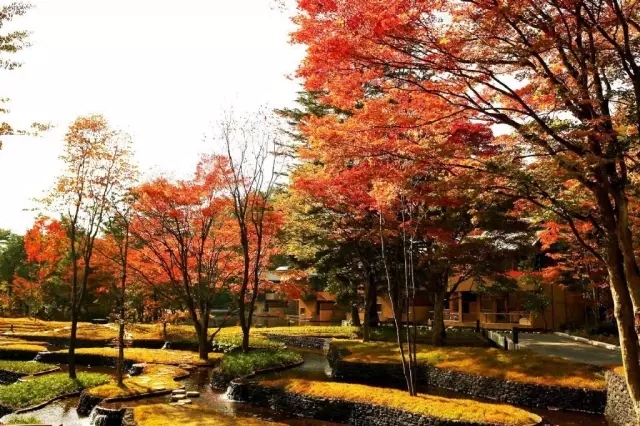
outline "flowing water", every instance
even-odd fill
[[[307,426],[336,425],[336,423],[308,419],[276,413],[267,407],[260,407],[228,400],[223,392],[213,389],[209,385],[210,381],[211,369],[197,369],[192,371],[190,377],[182,381],[187,390],[196,390],[200,392],[200,397],[191,399],[194,407],[206,412],[215,412],[236,419],[241,422],[243,418],[254,418],[261,419],[267,424],[273,422],[295,426]],[[265,376],[262,378],[301,378],[319,381],[329,381],[330,368],[325,356],[319,351],[297,350],[302,356],[305,362],[302,366]],[[53,403],[39,410],[28,413],[37,417],[47,424],[70,426],[91,426],[91,417],[79,418],[76,412],[77,398],[71,398]],[[553,425],[562,426],[607,426],[606,420],[601,416],[577,413],[567,413],[545,410],[527,409],[549,420]],[[108,408],[134,407],[138,405],[159,404],[168,404],[170,396],[163,396],[127,402],[104,404]],[[425,391],[439,395],[454,398],[464,398],[464,396],[448,391],[430,389]],[[113,369],[83,368],[82,371],[106,372],[113,374]],[[11,416],[5,416],[0,421],[7,419]]]

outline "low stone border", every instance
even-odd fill
[[[212,379],[211,380],[211,386],[215,388],[220,390],[227,389],[231,382],[235,380],[242,380],[255,377],[259,375],[263,375],[276,372],[283,371],[294,368],[300,366],[304,364],[304,359],[298,362],[293,364],[257,370],[243,377],[237,378],[227,374],[221,374],[214,370]]]
[[[40,350],[20,349],[9,349],[5,348],[0,350],[0,359],[5,360],[25,361],[29,361],[33,360],[38,354]]]
[[[606,389],[598,390],[538,385],[470,374],[420,364],[417,370],[418,382],[430,386],[454,391],[471,397],[487,399],[528,407],[603,414],[606,406]],[[406,388],[406,381],[400,364],[382,364],[351,362],[343,360],[344,353],[332,346],[328,355],[332,370],[332,379],[339,381],[372,385],[381,385],[402,389]]]
[[[616,345],[606,343],[587,339],[582,337],[570,335],[570,334],[559,332],[554,332],[554,334],[561,337],[570,339],[576,341],[594,346],[603,348],[616,351],[620,351],[620,347]]]
[[[297,336],[277,334],[263,333],[261,334],[269,340],[282,343],[288,346],[310,349],[324,350],[328,350],[332,338],[319,337],[313,336]]]
[[[607,400],[605,412],[605,416],[612,424],[623,425],[632,425],[637,422],[633,403],[629,394],[624,377],[612,371],[606,372],[607,394]]]
[[[495,424],[482,422],[467,422],[430,417],[398,409],[376,405],[342,400],[331,398],[322,398],[288,392],[282,389],[276,388],[239,380],[235,380],[230,384],[228,395],[233,399],[271,408],[288,414],[297,415],[303,412],[305,417],[326,421],[357,425],[390,426],[499,426]],[[543,424],[541,417],[536,425]]]
[[[497,345],[499,348],[504,349],[511,351],[517,350],[517,345],[514,343],[512,338],[505,333],[501,333],[496,331],[486,330],[486,335],[489,340]]]

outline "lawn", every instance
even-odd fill
[[[419,344],[417,358],[419,362],[444,369],[526,383],[577,388],[601,389],[605,387],[604,374],[602,368],[585,364],[578,364],[559,358],[541,356],[528,351],[506,351],[494,348],[462,347],[445,347],[441,348]],[[371,363],[400,363],[399,349],[396,344],[388,342],[365,342],[349,340],[334,340],[333,344],[349,353],[342,359],[349,361]]]
[[[121,397],[125,396],[145,394],[161,388],[169,390],[178,389],[181,385],[174,379],[187,375],[187,371],[174,366],[154,364],[145,365],[142,375],[125,378],[122,386],[118,386],[115,381],[93,388],[89,392],[93,395],[105,398]]]
[[[34,374],[52,370],[53,369],[58,367],[54,365],[42,363],[33,361],[20,361],[0,360],[0,370],[14,373],[31,375]]]
[[[208,365],[215,364],[224,355],[217,353],[210,353],[208,362],[200,359],[197,353],[188,351],[157,349],[129,348],[125,348],[124,353],[125,359],[133,362],[140,363],[146,362],[151,363],[173,365],[185,364],[202,365]],[[114,358],[118,358],[118,349],[114,348],[77,348],[75,354],[80,354],[101,355],[107,357]],[[60,353],[66,353],[66,350],[61,350]]]
[[[15,415],[3,422],[7,425],[40,425],[44,424],[38,417],[31,415]]]
[[[283,367],[302,362],[302,358],[300,354],[290,351],[281,349],[279,350],[255,350],[247,353],[237,352],[226,354],[219,365],[219,370],[224,374],[235,378],[245,376],[258,370],[270,368]]]
[[[173,406],[164,404],[137,405],[133,410],[135,422],[139,426],[172,426],[176,425],[187,426],[261,426],[265,425],[276,426],[284,426],[284,423],[277,423],[269,421],[265,421],[251,417],[228,417],[216,411],[212,408],[207,408],[191,405]]]
[[[252,333],[259,334],[277,334],[293,336],[333,337],[356,337],[360,331],[360,327],[336,326],[293,326],[291,327],[252,328]]]
[[[321,398],[334,398],[348,401],[375,404],[407,411],[418,414],[447,420],[490,423],[510,425],[530,425],[540,422],[539,417],[524,410],[504,404],[485,403],[464,399],[451,399],[425,394],[412,397],[405,391],[390,389],[383,389],[363,385],[331,382],[319,382],[297,379],[280,379],[276,380],[262,381],[263,385],[280,388],[290,392]]]
[[[86,388],[94,387],[106,383],[111,379],[109,375],[96,373],[84,373],[78,373],[77,379],[73,380],[68,377],[67,373],[55,373],[39,376],[31,380],[16,383],[4,386],[0,386],[0,404],[16,409],[29,407],[49,400],[60,395],[76,392]]]

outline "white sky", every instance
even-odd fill
[[[48,190],[61,165],[57,160],[66,128],[79,115],[102,112],[114,127],[127,131],[133,138],[141,170],[183,175],[191,172],[199,153],[208,149],[203,137],[221,109],[232,105],[237,112],[253,111],[264,105],[275,108],[293,104],[299,85],[286,77],[293,73],[304,53],[304,48],[288,44],[288,34],[294,29],[288,17],[272,7],[271,0],[33,0],[35,7],[26,16],[16,19],[13,27],[31,31],[32,46],[16,56],[25,63],[20,70],[1,73],[0,97],[10,97],[11,123],[29,124],[34,121],[50,122],[58,127],[39,138],[6,137],[0,155],[0,227],[22,233],[29,228],[36,213],[22,211],[36,206],[31,200]]]

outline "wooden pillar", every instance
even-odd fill
[[[463,318],[463,309],[462,292],[457,292],[458,298],[458,317],[460,322],[462,322]]]

